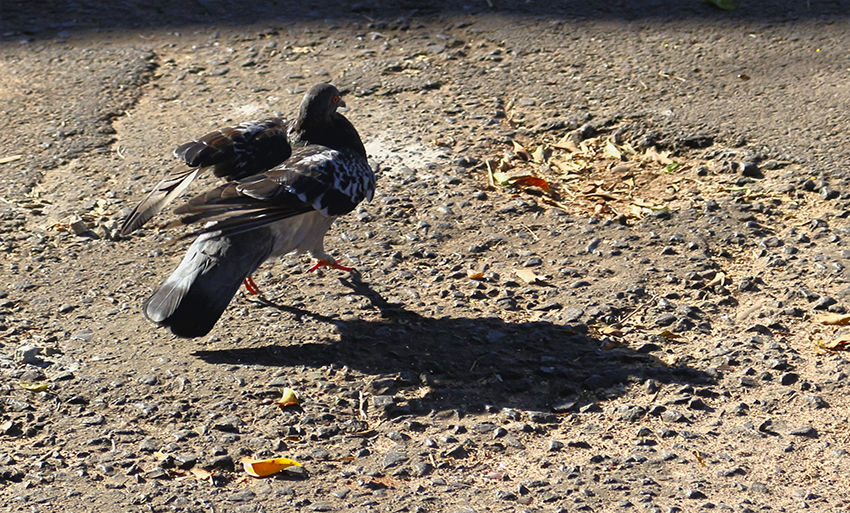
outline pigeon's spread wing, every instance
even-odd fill
[[[290,155],[292,150],[287,138],[289,122],[282,118],[271,118],[260,121],[248,122],[212,132],[197,140],[182,145],[175,150],[175,156],[183,160],[188,167],[182,167],[174,171],[164,179],[140,202],[126,219],[120,232],[126,235],[139,228],[165,207],[170,202],[185,190],[203,169],[212,168],[215,175],[233,180],[242,178],[269,170],[285,161]]]
[[[286,160],[291,153],[288,137],[289,123],[284,119],[278,117],[244,123],[212,132],[194,141],[181,145],[173,153],[191,168],[203,168],[212,167],[215,176],[236,180],[269,170]]]
[[[133,210],[125,219],[120,233],[125,236],[140,228],[176,197],[180,195],[191,183],[201,171],[197,168],[183,168],[172,173],[160,182]]]
[[[296,215],[315,210],[330,218],[350,212],[364,199],[372,199],[375,186],[375,176],[366,159],[355,150],[345,149],[339,151],[316,145],[310,145],[295,150],[290,158],[283,164],[267,172],[252,176],[240,181],[221,186],[205,194],[199,195],[177,209],[175,213],[183,215],[178,224],[209,223],[203,231],[220,231],[227,234],[238,234]]]

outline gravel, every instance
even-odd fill
[[[0,180],[0,310],[1,434],[11,442],[0,453],[2,502],[33,511],[48,503],[71,511],[103,503],[122,510],[353,511],[799,510],[838,511],[846,505],[839,482],[848,469],[841,431],[849,404],[842,392],[850,370],[845,354],[817,346],[841,338],[840,327],[818,323],[815,315],[847,311],[848,182],[839,156],[849,141],[835,125],[847,94],[821,98],[822,83],[840,83],[845,69],[830,56],[849,39],[844,27],[828,22],[830,6],[783,3],[794,19],[750,20],[756,7],[725,13],[697,4],[671,7],[675,28],[650,19],[626,26],[618,20],[634,7],[611,5],[612,19],[600,11],[523,14],[523,6],[504,19],[473,5],[464,15],[403,8],[389,15],[357,3],[338,18],[319,5],[302,27],[265,12],[238,25],[214,23],[219,7],[205,4],[205,13],[176,11],[167,28],[88,30],[97,8],[64,17],[46,9],[43,23],[3,29],[3,55],[16,69],[0,82],[12,94],[0,110],[9,118],[0,140],[23,158],[0,165],[13,180]],[[359,272],[304,274],[305,261],[293,257],[263,267],[258,277],[265,301],[239,294],[209,338],[175,340],[143,319],[139,305],[183,251],[178,232],[150,228],[118,241],[118,222],[169,165],[168,148],[212,129],[281,110],[289,115],[307,86],[328,79],[351,90],[348,116],[361,132],[380,176],[376,199],[337,221],[326,246]],[[541,190],[490,187],[487,171],[520,141],[529,150],[564,139],[578,145],[596,136],[667,152],[684,166],[655,174],[603,165],[570,176],[534,162],[534,172],[558,184],[559,210]],[[304,464],[262,481],[244,475],[240,459],[289,457]],[[284,386],[297,390],[299,405],[281,407],[274,404]],[[595,181],[628,204],[592,196]],[[648,200],[668,208],[634,214]],[[36,16],[15,6],[20,25]],[[531,284],[520,278],[523,269],[540,277]],[[213,183],[201,177],[193,195]],[[256,5],[229,15],[249,17]]]

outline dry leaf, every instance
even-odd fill
[[[559,171],[568,175],[581,170],[583,167],[575,162],[569,161],[552,160],[551,162]]]
[[[33,392],[39,392],[48,390],[48,384],[40,384],[24,382],[19,382],[19,386],[20,386],[26,390]]]
[[[246,457],[241,460],[244,470],[250,475],[254,477],[267,477],[277,473],[291,466],[301,466],[299,462],[285,458],[277,458],[262,460],[256,460]]]
[[[541,178],[530,176],[522,176],[511,179],[511,186],[526,187],[531,186],[538,187],[542,189],[547,192],[550,192],[550,187],[549,182]]]
[[[724,286],[728,283],[726,277],[725,273],[719,271],[714,278],[707,283],[703,288],[707,289],[712,288],[716,285]]]
[[[815,316],[814,319],[816,322],[828,325],[845,325],[850,323],[850,314],[821,314]]]
[[[611,326],[602,326],[598,328],[598,332],[603,335],[614,336],[623,336],[623,331],[618,328]]]
[[[514,271],[518,277],[527,283],[532,284],[537,282],[541,282],[545,281],[545,277],[538,275],[533,271],[526,269],[518,269]]]
[[[579,147],[575,143],[569,134],[563,137],[559,142],[552,144],[552,147],[559,149],[565,150],[569,151],[573,153],[577,153],[581,151]]]
[[[551,198],[544,198],[546,197],[542,198],[543,203],[548,204],[555,206],[564,210],[568,210],[569,206],[564,203],[558,201]]]
[[[202,481],[209,480],[211,483],[213,479],[213,474],[206,470],[199,468],[193,468],[188,471],[197,479]]]
[[[640,208],[644,208],[653,211],[669,210],[669,207],[666,205],[656,205],[640,201],[633,201],[633,205]]]
[[[545,150],[544,145],[539,145],[534,151],[531,155],[533,162],[540,164],[546,163]]]
[[[501,172],[495,172],[491,174],[491,175],[495,183],[501,186],[509,186],[511,178],[507,173]]]
[[[633,155],[637,154],[637,151],[630,143],[626,142],[619,147],[622,151],[623,151],[628,154]]]
[[[669,156],[671,152],[670,151],[658,152],[654,146],[646,149],[645,155],[653,161],[660,163],[661,165],[668,166],[674,162]]]
[[[524,160],[528,161],[532,160],[532,158],[528,151],[519,143],[515,140],[512,140],[513,146],[513,150],[516,155]]]
[[[282,396],[279,400],[275,401],[275,404],[282,408],[287,406],[296,405],[300,402],[294,390],[287,387],[282,390]]]
[[[818,348],[831,351],[837,351],[850,350],[850,330],[843,328],[837,332],[835,338],[829,342],[824,342],[822,341],[818,343]]]
[[[605,146],[605,153],[618,160],[622,159],[622,154],[618,148],[609,140]]]
[[[676,334],[669,330],[666,330],[659,333],[657,335],[665,338],[671,340],[673,340],[681,338],[681,336],[677,334]]]

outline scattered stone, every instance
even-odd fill
[[[60,371],[48,379],[52,382],[56,382],[74,379],[74,374],[70,371]]]
[[[788,431],[788,435],[797,436],[813,438],[818,438],[818,433],[814,428],[810,426],[805,426],[803,427],[795,428]]]
[[[83,329],[73,334],[71,337],[72,340],[78,340],[86,342],[90,342],[94,338],[94,334],[92,330],[88,329]]]
[[[829,406],[825,400],[821,396],[815,395],[806,395],[803,399],[804,404],[813,409],[819,409],[828,408]]]
[[[707,497],[704,493],[698,490],[687,489],[689,490],[685,490],[685,497],[689,499],[706,499]]]
[[[402,452],[388,452],[385,456],[383,463],[383,468],[386,469],[394,467],[406,462],[409,458],[407,454]]]
[[[218,431],[235,433],[239,432],[241,427],[245,425],[244,421],[237,416],[233,415],[231,416],[227,416],[214,420],[211,428]]]
[[[769,493],[769,491],[766,485],[762,483],[758,482],[754,482],[749,486],[750,491],[758,493]]]
[[[16,364],[20,365],[35,364],[40,362],[42,360],[38,356],[42,349],[41,347],[33,344],[26,344],[16,348],[14,356],[14,360]]]
[[[429,475],[433,471],[433,467],[430,463],[426,462],[420,462],[413,463],[413,472],[416,477],[423,477]]]
[[[822,296],[817,300],[812,307],[813,310],[825,310],[832,306],[837,304],[837,300],[829,296]]]
[[[673,410],[667,410],[661,413],[660,418],[665,422],[673,423],[682,422],[687,422],[687,418],[681,413],[677,411]]]
[[[246,488],[227,497],[227,500],[234,502],[248,502],[256,500],[256,493],[249,488]]]
[[[15,421],[9,420],[0,425],[0,433],[1,433],[7,436],[18,436],[21,432],[20,426]]]
[[[158,381],[156,376],[151,374],[143,374],[136,379],[137,383],[148,385],[156,385]]]

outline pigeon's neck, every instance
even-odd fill
[[[314,116],[305,115],[305,113],[301,112],[295,123],[294,129],[296,132],[307,133],[320,131],[324,128],[326,130],[334,125],[334,121],[331,117],[327,117],[318,118]]]
[[[349,148],[353,149],[365,157],[366,153],[357,131],[345,117],[338,113],[334,113],[331,117],[317,122],[314,118],[301,118],[295,122],[291,137],[291,143],[316,144],[339,150],[343,148]]]

